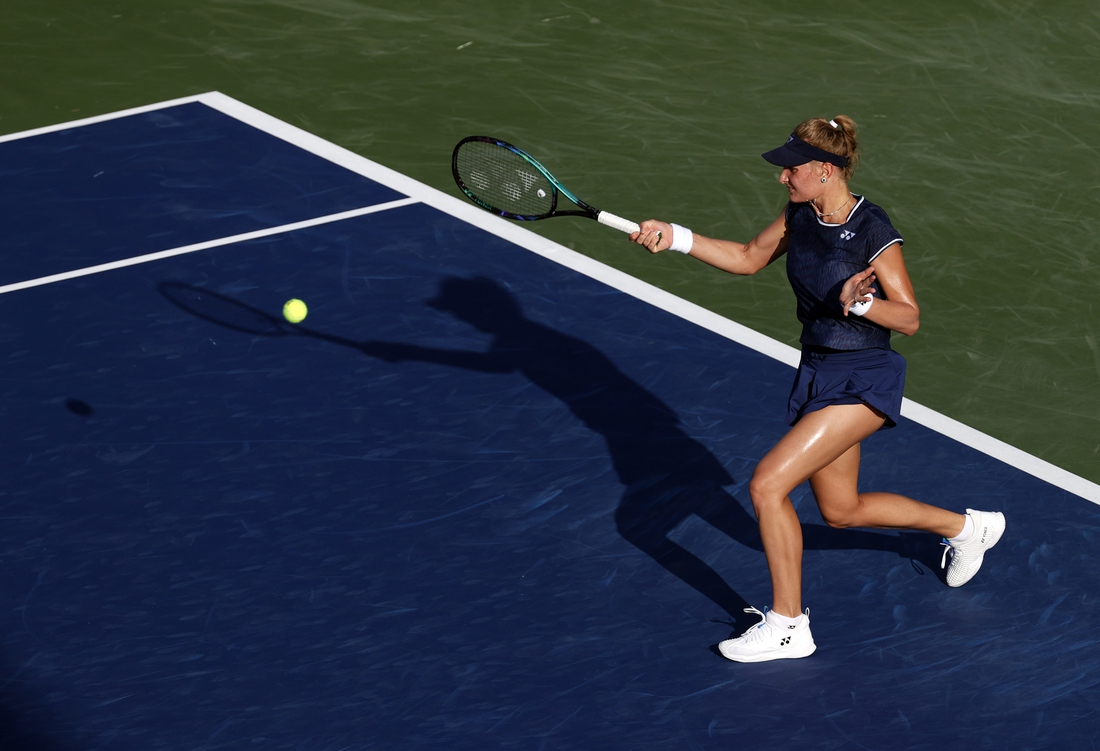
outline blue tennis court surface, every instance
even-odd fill
[[[119,267],[27,286],[0,296],[6,481],[0,497],[0,736],[6,749],[727,749],[749,744],[788,748],[1095,748],[1100,728],[1100,578],[1093,553],[1100,511],[1092,502],[910,420],[866,443],[862,486],[897,491],[949,507],[1003,510],[1009,529],[974,582],[954,591],[939,576],[940,547],[929,535],[829,530],[804,487],[793,497],[806,531],[805,582],[819,652],[806,660],[743,666],[718,658],[712,646],[750,623],[741,609],[769,604],[770,586],[746,490],[752,467],[782,433],[790,366],[514,242],[519,231],[485,215],[452,210],[406,179],[380,181],[243,121],[212,97],[0,142],[7,222],[4,284],[119,261]],[[255,231],[268,233],[132,265],[125,259]],[[301,327],[279,322],[279,309],[292,296],[311,305]]]

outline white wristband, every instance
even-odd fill
[[[671,222],[670,225],[673,231],[671,243],[668,249],[686,254],[691,252],[693,244],[693,234],[691,230]]]
[[[871,307],[875,299],[872,295],[869,300],[856,302],[850,306],[849,313],[858,316],[863,316]]]

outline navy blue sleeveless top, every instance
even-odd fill
[[[874,348],[890,349],[890,330],[858,316],[844,316],[839,296],[844,283],[853,275],[866,269],[876,257],[888,247],[903,240],[881,208],[860,196],[855,196],[857,203],[845,224],[831,224],[821,221],[809,203],[789,203],[786,210],[788,245],[786,254],[787,275],[797,299],[797,317],[804,327],[800,340],[803,345],[842,350]],[[876,283],[875,297],[882,298],[883,294]]]

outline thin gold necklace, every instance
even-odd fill
[[[819,218],[827,218],[832,216],[838,213],[842,210],[851,202],[852,198],[851,193],[847,200],[837,209],[832,212],[828,213],[822,213],[818,211]],[[814,205],[816,209],[816,202]]]

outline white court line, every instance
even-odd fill
[[[16,291],[151,262],[204,250],[295,231],[379,212],[420,202],[415,198],[405,198],[384,203],[310,219],[188,245],[42,277],[0,286],[0,295]]]
[[[196,101],[413,198],[409,202],[423,203],[533,252],[795,368],[799,359],[798,350],[538,235],[521,226],[492,215],[467,202],[442,192],[280,120],[218,92],[199,95],[0,138],[0,142],[26,136],[49,132]],[[1100,486],[908,399],[903,399],[902,415],[913,421],[1053,485],[1100,505]],[[238,236],[219,243],[237,242],[247,236]],[[402,202],[394,202],[381,207],[393,207]],[[93,268],[107,270],[112,264]]]
[[[159,110],[194,102],[203,102],[209,94],[200,94],[118,111],[53,125],[0,136],[0,143],[71,129]]]

